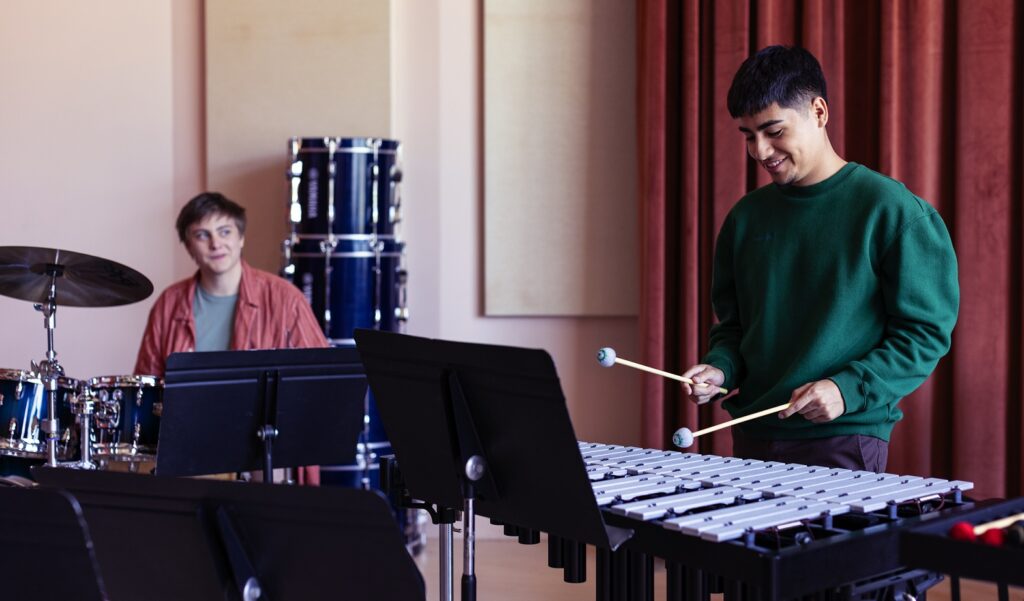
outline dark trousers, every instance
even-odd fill
[[[860,435],[848,435],[814,439],[788,440],[772,440],[752,438],[743,434],[738,428],[733,428],[733,454],[740,458],[831,467],[878,472],[884,472],[886,466],[888,453],[888,443],[875,437]]]

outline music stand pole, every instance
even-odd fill
[[[280,432],[271,425],[267,424],[257,431],[257,435],[263,442],[264,452],[263,478],[265,483],[273,483],[272,441]]]
[[[451,523],[440,523],[439,526],[440,575],[439,573],[440,591],[440,597],[441,601],[453,601],[453,527]]]
[[[466,480],[464,504],[464,567],[462,579],[462,601],[476,601],[475,550],[475,483],[480,481],[484,477],[486,470],[486,463],[481,455],[473,455],[466,461],[464,473]]]
[[[273,469],[272,442],[279,434],[276,424],[277,419],[278,387],[281,377],[279,370],[263,370],[260,375],[261,386],[263,393],[263,412],[265,423],[257,432],[257,436],[263,443],[263,475],[265,483],[273,483]]]

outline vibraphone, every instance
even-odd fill
[[[667,599],[707,599],[710,594],[722,592],[727,600],[830,599],[888,599],[915,598],[941,578],[925,570],[906,570],[899,561],[898,535],[931,514],[971,505],[961,494],[974,486],[969,482],[887,474],[582,442],[578,443],[599,506],[607,525],[635,530],[633,537],[615,551],[597,548],[597,600],[608,601],[653,599],[653,558],[664,559],[667,571]],[[549,535],[549,566],[563,568],[568,582],[585,581],[585,546]],[[537,534],[529,530],[506,525],[506,534],[519,536],[522,543],[537,542]]]

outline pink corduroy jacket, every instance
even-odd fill
[[[264,271],[253,268],[244,262],[230,345],[231,350],[328,347],[328,343],[304,296],[299,289],[284,279]],[[172,353],[195,351],[195,330],[193,306],[198,278],[198,274],[169,286],[161,295],[152,308],[138,354],[134,374],[164,377],[166,358]]]

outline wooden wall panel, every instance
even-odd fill
[[[287,230],[287,140],[292,136],[391,137],[390,0],[206,0],[207,159],[209,188],[221,191],[247,208],[250,223],[246,239],[245,258],[257,266],[275,272],[281,265],[280,244]]]

